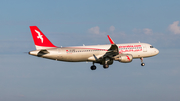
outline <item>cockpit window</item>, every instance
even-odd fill
[[[152,46],[150,46],[150,48],[155,48]]]

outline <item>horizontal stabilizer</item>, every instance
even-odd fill
[[[40,58],[40,56],[50,53],[46,50],[42,50],[38,52],[37,56],[39,56]]]

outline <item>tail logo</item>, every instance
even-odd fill
[[[43,37],[42,36],[44,35],[40,35],[42,34],[38,31],[36,30],[34,31],[38,34],[37,38],[42,40],[41,41],[43,44]]]

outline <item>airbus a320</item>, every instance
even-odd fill
[[[115,42],[111,39],[109,35],[107,35],[108,39],[109,39],[110,43],[109,45],[94,45],[84,46],[64,47],[58,47],[52,44],[46,36],[41,32],[37,26],[30,26],[30,28],[32,35],[35,44],[36,50],[32,51],[29,52],[30,55],[32,55],[44,58],[51,59],[59,61],[74,62],[92,62],[92,66],[89,68],[92,70],[96,70],[95,62],[96,63],[102,64],[105,69],[106,69],[110,66],[108,65],[112,65],[114,61],[118,61],[123,63],[127,63],[132,62],[133,59],[135,59],[139,58],[141,61],[141,66],[143,66],[146,64],[143,62],[143,58],[150,57],[157,55],[159,52],[159,50],[155,48],[151,45],[146,43],[133,43],[119,44],[115,44]]]

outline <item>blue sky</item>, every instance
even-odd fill
[[[180,1],[176,0],[94,0],[30,0],[26,1],[22,0],[1,0],[0,7],[0,30],[1,34],[0,41],[0,92],[0,101],[50,101],[48,100],[57,101],[80,101],[84,100],[93,101],[107,101],[111,100],[116,101],[157,101],[161,100],[166,101],[176,101],[180,99],[180,83],[179,79],[180,75],[179,63],[180,53],[180,23],[179,25],[180,18],[179,7]],[[160,50],[160,53],[154,57],[144,59],[146,66],[141,68],[139,59],[135,59],[130,63],[127,64],[116,62],[112,65],[108,69],[104,70],[101,65],[97,65],[97,70],[93,71],[89,70],[92,63],[86,63],[82,62],[78,63],[72,63],[55,61],[34,57],[27,54],[28,52],[35,49],[29,27],[29,26],[34,25],[39,27],[44,34],[57,46],[91,45],[104,44],[110,44],[106,35],[110,35],[116,43],[143,42],[151,44],[155,47]]]

